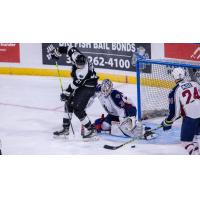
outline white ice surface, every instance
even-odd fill
[[[69,140],[53,138],[52,133],[61,128],[63,115],[63,103],[59,100],[60,90],[59,79],[52,77],[15,76],[0,75],[0,137],[3,146],[2,148],[3,154],[10,155],[51,155],[80,154],[126,154],[124,155],[133,154],[185,154],[185,152],[179,143],[180,122],[177,122],[174,128],[166,134],[161,131],[158,131],[159,135],[158,139],[147,142],[145,141],[135,141],[136,148],[132,149],[131,144],[119,149],[115,151],[107,150],[102,147],[106,144],[118,145],[130,139],[103,135],[100,136],[100,140],[95,142],[82,142],[80,136],[80,121],[74,116],[72,121],[75,132],[75,138],[72,133]],[[132,99],[136,105],[136,85],[115,83],[114,86],[123,92]],[[95,103],[89,108],[87,112],[92,121],[99,117],[103,113],[105,113],[97,99]],[[161,122],[162,119],[157,119],[146,122],[150,126],[154,127]],[[63,79],[64,84],[66,87],[71,79]]]

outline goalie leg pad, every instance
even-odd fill
[[[142,139],[149,140],[154,139],[158,137],[158,134],[154,133],[156,132],[151,131],[151,128],[144,125],[140,122],[138,122],[136,128],[134,130],[134,134],[138,136]]]
[[[136,125],[136,119],[133,115],[133,117],[129,117],[123,118],[120,119],[120,127],[125,130],[129,131],[133,131],[131,130],[135,129]]]
[[[111,128],[113,126],[113,122],[114,122],[118,123],[119,121],[119,117],[117,116],[112,115],[108,114],[102,124],[102,130],[107,131],[111,131],[112,133]]]

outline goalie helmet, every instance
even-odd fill
[[[184,69],[179,67],[180,68],[176,68],[172,71],[172,75],[175,80],[183,80],[185,78],[186,74],[185,70]]]
[[[104,79],[101,85],[101,92],[104,96],[108,96],[111,92],[113,88],[113,84],[109,79],[105,79],[105,81]]]

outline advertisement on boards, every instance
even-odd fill
[[[168,58],[181,59],[195,61],[200,61],[200,44],[194,43],[166,43],[164,44],[165,52],[165,57]]]
[[[0,62],[5,62],[16,63],[20,63],[20,47],[19,43],[0,43]]]
[[[48,45],[53,44],[54,48],[61,46],[72,45],[78,48],[83,54],[87,56],[89,61],[93,63],[93,65],[97,68],[109,69],[113,70],[134,71],[135,71],[135,65],[136,61],[135,54],[136,53],[142,56],[147,59],[151,58],[151,44],[149,43],[43,43],[42,45],[43,59],[43,64],[52,65],[54,64],[54,61],[50,60],[49,58]],[[64,55],[59,59],[58,63],[59,65],[63,65],[70,66],[71,64],[70,59],[65,55]],[[142,70],[147,73],[150,73],[150,68],[149,67],[145,69]]]

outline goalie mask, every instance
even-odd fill
[[[113,88],[113,84],[109,79],[105,79],[105,81],[104,79],[101,85],[101,92],[104,96],[108,96],[111,92]]]

